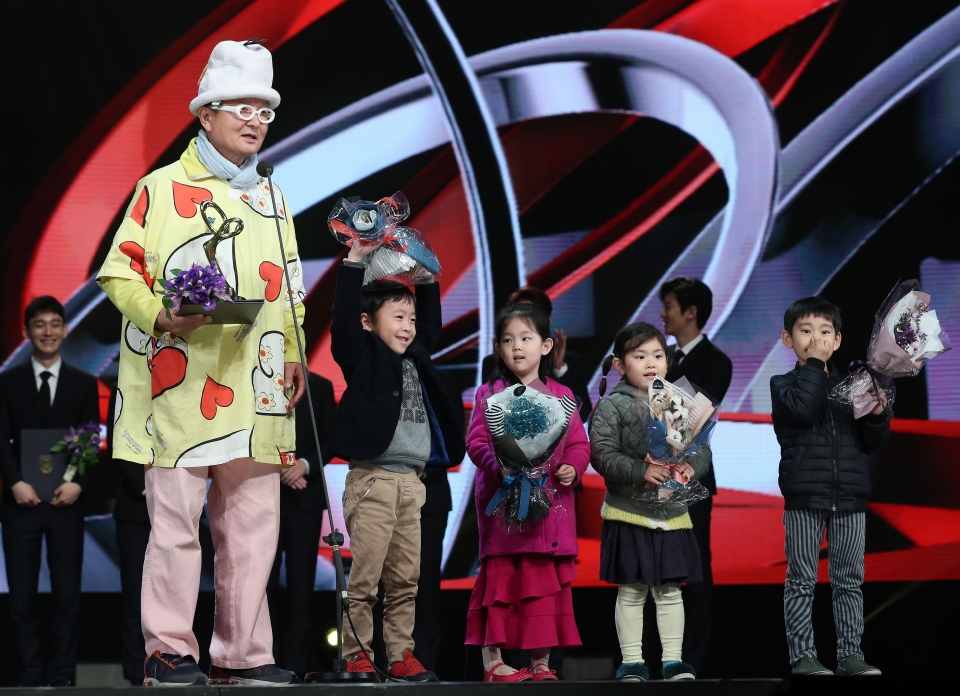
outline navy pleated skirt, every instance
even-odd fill
[[[601,538],[600,577],[606,582],[619,585],[640,583],[655,587],[671,582],[696,582],[702,580],[701,558],[696,537],[691,529],[665,531],[651,529],[623,522],[603,520]]]

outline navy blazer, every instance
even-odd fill
[[[331,328],[331,351],[346,380],[347,387],[340,400],[329,445],[332,454],[347,460],[369,461],[383,454],[391,442],[400,418],[402,402],[402,358],[377,336],[363,328],[361,322],[361,295],[364,272],[362,268],[342,265],[339,271]],[[442,325],[439,284],[432,283],[415,287],[417,306],[416,337],[403,355],[416,361],[431,428],[431,458],[427,465],[453,466],[460,463],[465,455],[464,421],[455,415],[446,393],[444,383],[430,357],[430,352],[438,339]]]
[[[11,486],[22,480],[20,454],[21,429],[62,428],[66,436],[70,427],[76,427],[91,422],[100,422],[99,399],[97,378],[62,361],[54,399],[51,405],[50,420],[46,426],[42,425],[38,392],[31,362],[27,361],[0,374],[0,474],[3,480],[3,510],[4,515],[18,508],[11,492]],[[62,510],[82,512],[82,504],[79,502]],[[83,485],[82,477],[74,480]]]

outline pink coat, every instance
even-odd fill
[[[470,426],[467,435],[467,452],[478,470],[475,487],[475,499],[479,525],[480,557],[521,554],[549,554],[559,557],[576,556],[578,552],[576,529],[574,486],[561,486],[551,471],[551,484],[558,491],[553,498],[554,505],[562,505],[566,512],[560,514],[555,510],[547,517],[533,525],[529,530],[506,533],[502,520],[485,514],[485,509],[500,486],[499,464],[495,455],[492,438],[484,415],[487,397],[502,390],[507,384],[499,380],[492,391],[487,383],[479,388]],[[579,414],[574,412],[570,424],[565,448],[561,462],[572,466],[576,470],[578,482],[588,465],[590,458],[590,447]],[[546,383],[551,393],[558,397],[567,395],[573,398],[572,392],[554,380],[548,379]]]

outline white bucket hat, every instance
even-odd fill
[[[215,101],[251,97],[266,100],[270,108],[276,108],[280,102],[280,95],[272,88],[273,70],[271,53],[267,49],[252,41],[245,43],[231,41],[224,41],[217,44],[213,50],[199,82],[199,95],[190,102],[190,110],[194,117],[198,115],[200,107]]]

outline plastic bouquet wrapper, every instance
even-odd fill
[[[354,197],[339,199],[328,217],[328,228],[337,240],[349,247],[355,239],[366,245],[373,245],[382,242],[382,246],[364,259],[365,270],[364,285],[377,280],[398,282],[408,285],[433,282],[433,277],[440,273],[441,268],[433,249],[420,232],[413,228],[400,226],[399,223],[407,218],[410,212],[409,202],[399,190],[392,196],[373,202]]]
[[[577,401],[566,396],[559,398],[552,395],[539,380],[529,385],[512,385],[488,399],[485,414],[504,481],[486,508],[486,514],[500,516],[509,531],[522,531],[551,514],[559,514],[565,512],[552,502],[557,490],[552,487],[550,476],[562,459],[572,416],[578,409]]]
[[[672,470],[671,478],[658,486],[637,487],[633,497],[646,503],[672,504],[682,502],[689,505],[709,497],[709,492],[698,481],[690,479],[681,471],[680,466],[701,452],[711,439],[719,417],[719,404],[705,394],[697,391],[684,377],[673,384],[659,377],[652,381],[648,391],[649,403],[644,402],[638,395],[637,404],[641,414],[646,418],[649,447],[649,459]]]
[[[878,405],[882,394],[884,409],[891,416],[895,395],[893,378],[914,376],[919,373],[926,361],[951,349],[947,336],[942,330],[929,295],[921,291],[918,280],[908,280],[900,283],[893,289],[877,313],[868,348],[866,361],[851,362],[851,373],[831,390],[830,399],[853,408],[855,418],[859,419],[872,411]]]

